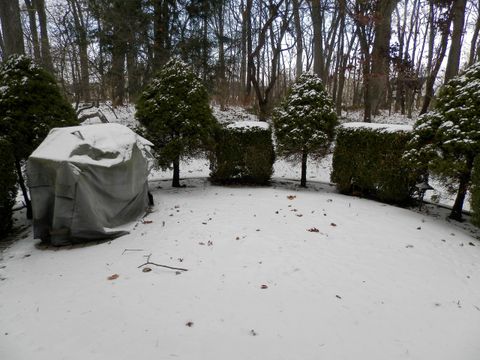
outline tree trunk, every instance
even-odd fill
[[[475,27],[472,37],[470,52],[469,57],[468,66],[470,66],[474,63],[476,58],[477,58],[477,46],[478,38],[480,30],[480,12],[476,14],[478,15],[476,20]]]
[[[391,32],[391,21],[392,13],[396,6],[399,0],[389,0],[387,1],[378,1],[378,6],[377,10],[378,18],[375,23],[374,30],[375,37],[371,57],[372,62],[369,83],[369,91],[371,98],[372,113],[375,115],[379,115],[380,106],[386,95],[389,73],[389,56]]]
[[[70,0],[70,6],[74,20],[76,32],[77,41],[79,50],[80,66],[80,84],[81,96],[86,103],[91,101],[90,93],[89,76],[88,51],[88,47],[87,32],[86,26],[84,22],[82,11],[78,0]]]
[[[320,0],[311,0],[311,15],[313,27],[313,57],[314,61],[313,70],[318,76],[322,76],[325,73],[323,72],[324,66],[323,42],[322,27],[322,21],[321,4]],[[321,79],[324,81],[326,79]]]
[[[458,221],[462,221],[462,214],[463,206],[465,199],[468,187],[471,177],[471,173],[473,166],[473,159],[468,157],[467,162],[467,172],[461,174],[459,178],[459,186],[456,198],[450,214],[448,218]]]
[[[33,53],[35,61],[40,61],[41,59],[39,39],[38,34],[37,27],[36,14],[36,10],[34,6],[32,5],[32,1],[30,0],[25,0],[25,2],[28,14],[29,19],[29,23],[32,40]]]
[[[42,64],[44,68],[48,71],[53,74],[54,73],[54,69],[50,50],[50,46],[47,27],[48,27],[48,23],[45,8],[45,0],[33,0],[35,6],[37,10],[40,28],[40,39],[42,60]]]
[[[21,24],[20,11],[18,0],[0,0],[0,19],[1,23],[4,47],[4,58],[14,54],[24,54],[24,47],[23,32]]]
[[[241,44],[240,49],[241,53],[240,68],[240,89],[239,95],[242,96],[246,88],[246,82],[247,60],[247,17],[246,19],[247,13],[247,9],[245,8],[243,0],[241,2],[242,19],[241,32]]]
[[[301,167],[301,181],[300,186],[302,187],[306,187],[307,181],[307,167],[308,153],[304,150],[302,154]]]
[[[295,77],[298,78],[301,74],[303,70],[303,45],[302,30],[299,10],[302,0],[293,0],[292,5],[293,3],[294,24],[295,28],[296,50],[296,66]]]
[[[180,182],[180,161],[178,156],[173,162],[173,172],[172,187],[181,187]]]
[[[125,97],[125,60],[126,52],[125,47],[122,40],[116,43],[112,48],[112,64],[111,68],[112,90],[112,105],[115,107],[123,105]]]
[[[165,64],[169,57],[168,41],[169,31],[169,15],[168,0],[155,0],[154,3],[154,43],[153,47],[154,61],[154,70],[158,70],[160,68]]]
[[[438,53],[435,64],[433,69],[429,69],[430,71],[426,81],[426,86],[425,95],[420,114],[421,115],[427,112],[432,99],[434,95],[434,85],[443,60],[445,56],[448,42],[448,30],[443,30],[440,48],[437,53]],[[434,29],[431,30],[434,31]]]
[[[27,219],[31,220],[33,217],[33,213],[31,201],[29,197],[22,171],[21,164],[20,160],[16,159],[15,160],[15,165],[18,178],[18,180],[24,199],[27,211],[26,215]]]
[[[465,13],[467,0],[455,0],[453,10],[453,29],[451,37],[451,42],[449,54],[446,68],[445,73],[445,78],[444,82],[446,83],[452,78],[458,74],[459,68],[462,44],[462,38],[464,26],[465,18]]]

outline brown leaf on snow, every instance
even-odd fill
[[[330,225],[333,227],[334,227],[338,226],[336,224],[332,222]]]
[[[289,200],[293,200],[297,197],[294,195],[288,195],[287,198]]]
[[[148,267],[146,267],[142,269],[142,273],[143,271],[144,273],[152,271],[152,269]]]
[[[185,325],[188,327],[191,327],[195,324],[191,321],[188,321]]]
[[[151,220],[145,220],[144,219],[143,224],[150,224],[154,222]]]
[[[306,230],[309,232],[314,232],[318,233],[319,231],[320,230],[314,227],[311,228]]]
[[[114,280],[118,278],[119,276],[118,274],[114,274],[110,276],[106,279],[110,280]]]
[[[262,286],[261,284],[261,289],[268,289],[268,286],[264,284]]]

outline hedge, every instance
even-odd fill
[[[10,143],[7,140],[0,138],[0,217],[0,239],[6,237],[12,226],[12,208],[14,204],[16,193],[16,176],[14,163],[14,159]]]
[[[410,168],[402,158],[406,144],[411,137],[411,126],[393,125],[388,126],[379,124],[351,123],[338,126],[336,144],[333,157],[333,170],[330,179],[341,193],[359,195],[379,200],[388,203],[405,204],[411,201],[416,185],[419,181],[418,173]]]
[[[263,185],[269,182],[273,172],[273,164],[275,160],[275,155],[272,140],[272,133],[267,123],[259,122],[246,121],[227,124],[223,124],[216,134],[216,149],[211,164],[212,171],[210,175],[213,182],[224,183],[243,183]]]
[[[474,164],[472,177],[471,196],[472,223],[480,227],[480,156],[477,156]]]

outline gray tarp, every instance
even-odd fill
[[[98,239],[118,236],[128,232],[122,226],[139,218],[145,211],[148,204],[148,189],[147,178],[153,158],[148,149],[152,144],[123,125],[117,124],[96,124],[92,125],[52,129],[47,137],[31,155],[27,162],[28,179],[33,209],[34,236],[43,240],[48,240],[54,245],[60,245],[92,239]]]

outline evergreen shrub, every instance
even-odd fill
[[[273,165],[275,160],[275,156],[272,138],[272,133],[270,128],[262,127],[253,125],[249,126],[242,126],[241,123],[227,124],[223,125],[217,132],[216,137],[216,148],[212,158],[211,169],[212,169],[211,176],[212,181],[222,183],[243,183],[263,185],[269,182],[273,172]]]
[[[471,196],[471,209],[473,213],[472,216],[472,223],[480,227],[480,156],[477,156],[474,163],[473,173],[472,177]]]
[[[14,161],[13,152],[12,152],[10,143],[4,138],[0,138],[0,217],[0,239],[6,237],[11,228],[12,222],[12,208],[14,204],[16,193],[16,179]]]
[[[410,201],[415,190],[415,186],[419,181],[418,172],[411,168],[402,158],[407,143],[411,137],[411,133],[407,127],[392,131],[375,124],[363,124],[341,125],[337,130],[337,136],[333,159],[333,170],[331,176],[331,181],[336,184],[337,189],[342,193],[349,194],[356,194],[380,200],[388,203],[405,204]]]
[[[187,160],[195,157],[207,151],[211,151],[213,147],[213,138],[218,124],[212,113],[209,103],[209,95],[204,85],[186,64],[177,59],[173,58],[165,65],[146,87],[142,93],[136,105],[136,117],[145,130],[137,129],[143,134],[154,144],[154,152],[159,166],[163,169],[174,168],[172,186],[176,187],[180,186],[179,178],[180,174],[179,164],[181,160]]]

